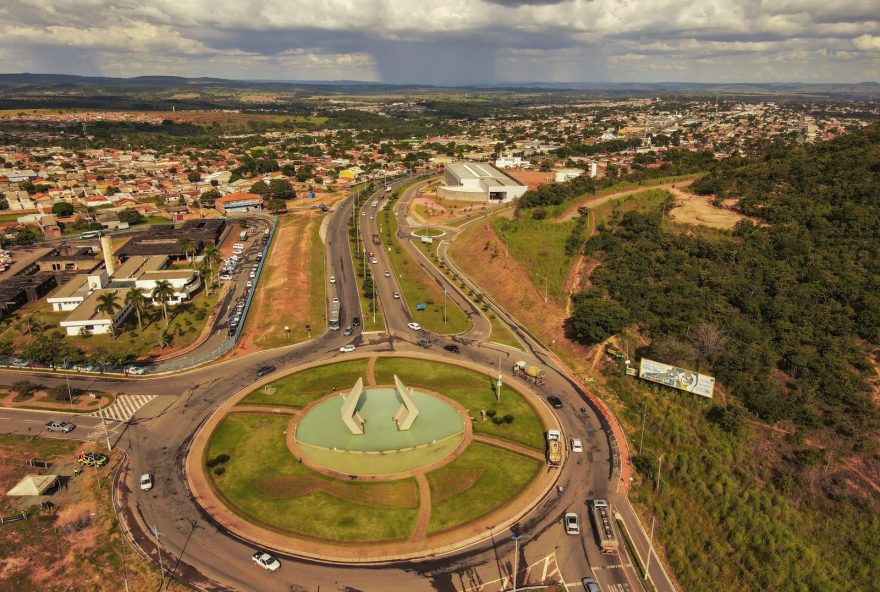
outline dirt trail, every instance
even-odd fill
[[[411,539],[414,542],[423,540],[426,538],[430,521],[431,511],[431,500],[430,485],[424,473],[419,472],[415,476],[419,490],[419,513],[415,529]]]
[[[741,220],[747,219],[747,217],[728,208],[715,206],[711,202],[711,197],[693,194],[681,190],[680,186],[667,189],[676,197],[676,206],[669,211],[669,219],[675,222],[699,225],[720,229],[730,230]]]
[[[579,215],[577,209],[584,206],[596,207],[605,203],[643,191],[654,189],[660,189],[671,190],[688,186],[694,181],[692,180],[682,180],[680,181],[672,182],[649,186],[642,186],[635,188],[599,196],[590,196],[575,202],[568,207],[557,219],[557,221],[564,221],[572,219]]]

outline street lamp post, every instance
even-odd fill
[[[639,455],[641,455],[644,435],[647,407],[646,403],[643,403],[642,408],[642,412],[643,418],[641,432],[640,436],[639,451]]]
[[[165,582],[165,575],[163,563],[162,559],[161,548],[159,542],[159,537],[164,535],[158,530],[158,528],[154,525],[149,528],[156,538],[156,542],[159,561],[161,577],[161,583],[160,590],[164,588]]]
[[[515,544],[514,559],[514,563],[512,583],[512,592],[516,592],[517,588],[518,561],[518,545],[519,541],[523,538],[522,534],[511,537]]]
[[[447,322],[447,296],[448,292],[446,288],[444,286],[443,290],[444,296],[444,324],[448,323]]]
[[[653,538],[655,522],[656,517],[652,515],[652,520],[650,532],[649,543],[649,551],[648,556],[646,561],[646,565],[643,577],[643,580],[647,580],[650,567],[652,553],[653,551]]]
[[[663,458],[663,454],[662,453],[658,455],[658,466],[657,477],[655,485],[655,492],[659,492],[661,473],[662,462]]]

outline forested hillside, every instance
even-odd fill
[[[664,490],[637,489],[636,499],[666,522],[661,534],[675,571],[687,590],[771,589],[776,590],[846,589],[877,590],[878,555],[867,550],[880,534],[880,444],[876,370],[880,332],[880,126],[872,126],[834,141],[773,153],[758,161],[726,160],[692,186],[701,193],[740,199],[740,208],[759,222],[742,221],[733,232],[673,225],[661,213],[629,212],[600,229],[586,245],[586,254],[601,263],[591,276],[592,289],[575,297],[574,331],[585,341],[598,341],[628,322],[651,341],[639,354],[715,374],[721,393],[711,407],[687,395],[647,395],[642,384],[610,374],[609,386],[626,406],[624,416],[636,426],[643,403],[651,416],[645,444],[651,455],[667,454]],[[634,459],[640,474],[651,483],[657,460],[647,455]]]

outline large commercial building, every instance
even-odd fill
[[[472,201],[483,201],[491,203],[504,203],[520,197],[528,190],[527,186],[520,183],[502,171],[487,163],[468,162],[464,163],[454,163],[446,165],[444,174],[446,185],[437,188],[437,193],[440,198]]]

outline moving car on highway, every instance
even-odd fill
[[[564,514],[564,523],[566,534],[573,535],[578,535],[580,532],[579,524],[579,520],[578,515],[572,512],[568,512]]]
[[[266,365],[261,367],[257,369],[256,374],[257,377],[262,377],[271,373],[275,371],[276,367],[270,365]]]

